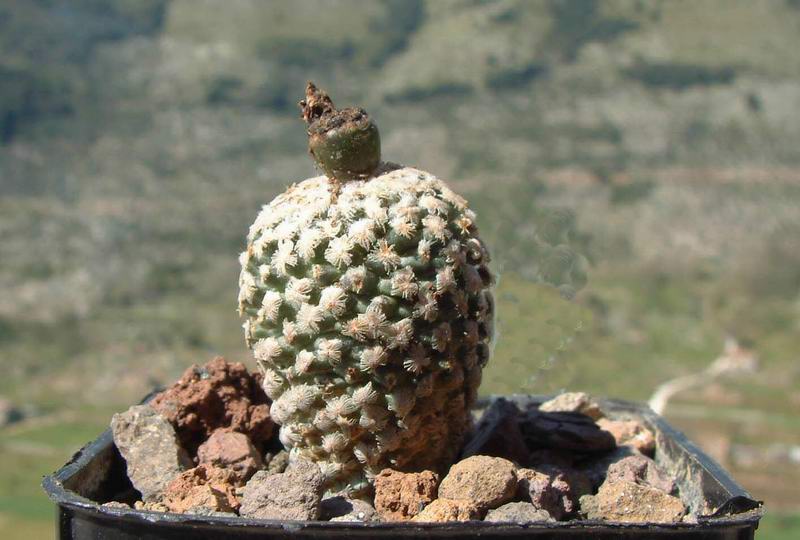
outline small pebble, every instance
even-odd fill
[[[540,405],[539,410],[546,412],[570,412],[582,414],[588,416],[594,420],[603,417],[603,413],[597,403],[587,394],[583,392],[566,392],[558,395]]]
[[[209,465],[200,465],[184,472],[176,478],[165,488],[161,502],[172,512],[178,513],[203,512],[233,512],[239,505],[234,489],[235,476],[229,470],[215,468]]]
[[[480,511],[472,502],[464,500],[455,500],[444,498],[438,498],[424,509],[411,520],[414,522],[441,522],[478,520],[480,517]]]
[[[342,496],[336,496],[322,500],[320,508],[320,519],[336,522],[371,522],[380,521],[380,518],[373,506],[366,502],[359,499],[352,499]]]
[[[652,432],[639,420],[612,420],[603,418],[597,421],[597,425],[603,430],[611,434],[614,438],[618,446],[630,446],[639,451],[647,455],[653,455],[656,444],[655,438]]]
[[[488,512],[484,520],[488,522],[508,522],[521,524],[533,522],[539,522],[546,521],[551,522],[555,521],[551,515],[545,510],[536,507],[530,503],[526,502],[512,502],[501,506]]]

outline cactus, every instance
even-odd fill
[[[328,96],[309,83],[306,100],[299,103],[308,124],[310,152],[327,175],[308,179],[294,185],[263,208],[250,230],[241,260],[239,310],[245,317],[245,338],[264,374],[264,388],[273,401],[270,414],[280,426],[280,439],[293,459],[304,458],[319,463],[329,492],[361,496],[370,492],[372,478],[386,466],[399,470],[444,469],[453,461],[471,424],[470,408],[475,402],[483,368],[488,360],[493,318],[489,256],[477,233],[474,214],[463,199],[430,173],[380,162],[379,132],[363,109],[336,110]]]

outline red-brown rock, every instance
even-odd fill
[[[220,356],[201,366],[195,365],[186,370],[179,381],[153,399],[151,405],[173,424],[184,447],[193,454],[203,441],[219,428],[225,428],[247,434],[256,448],[263,449],[264,443],[272,436],[273,424],[269,415],[269,400],[261,387],[260,374],[250,374],[242,363],[230,363]]]
[[[375,508],[384,521],[406,521],[411,519],[436,498],[439,477],[431,471],[423,471],[419,473],[404,473],[389,469],[383,469],[375,478]]]
[[[198,464],[205,464],[228,470],[233,474],[235,484],[242,487],[252,475],[263,466],[262,459],[259,453],[251,442],[247,435],[225,429],[218,429],[212,433],[211,437],[198,448],[197,454]]]
[[[165,490],[161,502],[169,511],[179,513],[202,510],[218,512],[232,512],[239,507],[239,503],[235,495],[233,482],[234,478],[231,472],[204,465],[200,465],[183,473],[172,481]]]

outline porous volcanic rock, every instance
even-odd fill
[[[651,487],[625,481],[604,482],[596,495],[586,495],[580,499],[581,512],[589,519],[598,519],[612,521],[638,523],[669,523],[681,521],[686,511],[684,504],[677,498]]]
[[[141,494],[144,501],[148,502],[157,500],[165,487],[177,476],[193,464],[185,451],[178,443],[173,426],[161,415],[148,405],[131,406],[126,412],[116,414],[112,417],[111,426],[114,442],[120,453],[126,462],[127,474],[133,485]]]
[[[533,522],[550,521],[555,521],[551,515],[546,511],[536,507],[532,504],[527,502],[511,502],[489,511],[483,521],[492,522],[509,522],[521,524]]]
[[[274,431],[269,412],[269,400],[261,387],[261,375],[250,374],[242,363],[230,363],[221,357],[216,357],[203,366],[194,365],[187,369],[179,380],[169,388],[157,395],[151,402],[152,407],[163,415],[173,424],[184,447],[193,455],[201,443],[220,427],[247,434],[255,446],[262,450]]]
[[[476,520],[480,519],[481,512],[472,502],[465,500],[456,500],[444,498],[439,498],[435,500],[412,519],[413,522],[436,522],[465,521]]]
[[[235,475],[230,471],[204,465],[200,465],[182,473],[169,484],[164,491],[161,501],[170,511],[175,513],[234,512],[239,506],[234,490]]]
[[[323,489],[323,478],[318,465],[307,461],[299,461],[291,464],[284,473],[271,474],[267,471],[259,471],[249,480],[243,491],[240,515],[247,517],[262,519],[295,520],[317,520],[320,515],[320,506]]]
[[[454,464],[440,484],[438,493],[440,498],[470,501],[482,513],[489,509],[497,507],[512,500],[515,494],[517,486],[517,478],[514,464],[506,459],[487,456],[472,456]]]
[[[255,472],[263,467],[262,459],[260,454],[252,443],[247,435],[225,429],[219,429],[214,431],[207,441],[200,445],[197,452],[197,459],[199,464],[206,464],[231,471],[236,485],[244,485]]]
[[[436,498],[439,481],[438,475],[430,471],[424,471],[417,473],[405,473],[384,468],[375,478],[375,508],[384,521],[406,521],[411,519]]]

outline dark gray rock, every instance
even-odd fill
[[[113,415],[111,427],[115,444],[126,462],[128,476],[134,486],[141,494],[144,502],[155,501],[170,482],[193,464],[184,449],[179,446],[174,428],[166,419],[146,404],[132,407],[125,412]]]
[[[484,520],[490,522],[508,522],[521,524],[533,522],[555,521],[551,515],[545,510],[536,507],[532,504],[527,502],[512,502],[499,507],[488,512]]]
[[[585,453],[595,453],[608,452],[616,447],[615,439],[610,433],[599,428],[597,424],[589,417],[583,414],[567,412],[544,412],[532,407],[527,411],[520,428],[527,446],[532,449],[538,448],[573,451]]]
[[[323,488],[323,478],[317,465],[306,461],[299,461],[292,464],[283,473],[271,474],[267,471],[259,471],[250,479],[243,490],[241,505],[239,511],[241,516],[262,519],[299,520],[317,520],[320,516],[320,506]]]
[[[525,466],[529,460],[529,451],[526,445],[519,427],[519,421],[520,411],[515,404],[503,398],[496,398],[484,412],[479,421],[470,439],[465,445],[462,451],[462,459],[468,457],[476,455],[484,455],[504,458]]]
[[[555,466],[565,468],[571,468],[579,458],[580,454],[576,454],[565,450],[557,451],[546,449],[539,449],[531,452],[528,466],[535,469],[542,466]]]
[[[380,520],[378,515],[373,506],[366,502],[358,499],[352,499],[342,496],[337,496],[322,500],[320,507],[320,519],[338,522],[371,522]]]
[[[322,499],[320,505],[320,519],[326,521],[346,514],[353,510],[352,500],[344,496],[335,496]]]

